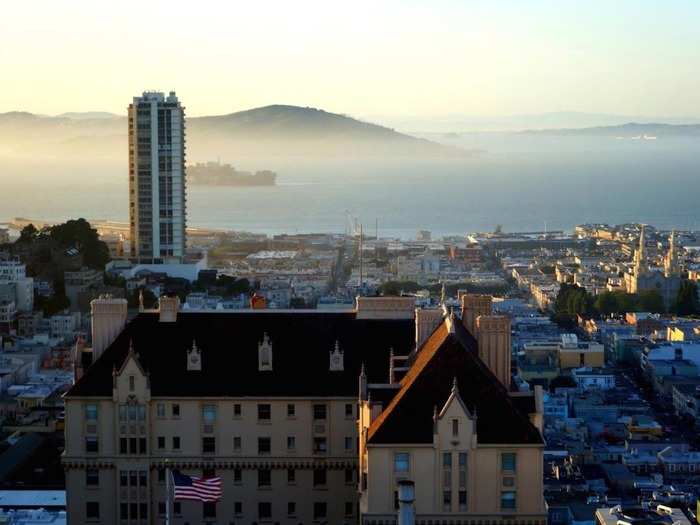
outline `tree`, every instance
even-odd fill
[[[22,229],[19,237],[16,242],[21,243],[32,243],[38,234],[38,230],[33,224],[29,224]]]
[[[679,315],[695,315],[700,313],[700,305],[698,301],[697,286],[695,282],[687,280],[681,281],[675,304],[675,312]]]
[[[648,291],[639,292],[637,300],[639,310],[652,313],[665,313],[665,308],[663,298],[659,292],[655,290],[648,290]]]
[[[99,236],[96,230],[85,219],[81,218],[76,220],[70,220],[65,223],[53,226],[49,228],[49,236],[55,243],[64,248],[76,247],[82,252],[84,264],[90,268],[103,269],[110,259],[109,250],[106,244],[99,240]]]

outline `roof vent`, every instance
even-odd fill
[[[334,350],[330,352],[329,367],[329,371],[344,371],[344,356],[343,352],[339,349],[339,343],[336,339]]]

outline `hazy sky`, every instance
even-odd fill
[[[3,1],[0,17],[0,111],[21,110],[52,114],[68,111],[106,110],[123,114],[132,96],[146,89],[176,90],[192,115],[218,114],[275,103],[306,105],[357,115],[504,115],[568,110],[633,115],[700,116],[700,0],[451,0],[401,1],[388,0],[318,1],[135,1]]]

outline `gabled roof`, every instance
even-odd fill
[[[144,312],[133,319],[67,394],[68,398],[75,396],[112,396],[112,368],[120,370],[128,354],[131,340],[139,363],[149,376],[152,396],[190,397],[211,396],[265,396],[269,397],[318,396],[354,397],[358,395],[358,379],[362,363],[366,364],[368,383],[385,382],[389,372],[389,352],[392,347],[397,354],[408,354],[415,344],[414,320],[357,319],[354,312],[290,311],[267,311],[203,312],[179,312],[175,323],[160,323],[158,313]],[[266,332],[269,336],[273,354],[273,371],[258,371],[258,346]],[[187,353],[194,340],[201,351],[202,372],[187,372]],[[329,371],[329,354],[334,348],[337,340],[343,351],[344,371]]]
[[[411,368],[402,380],[400,389],[383,412],[371,425],[368,431],[368,444],[417,444],[433,442],[433,418],[435,407],[441,410],[450,396],[455,376],[460,397],[470,413],[476,417],[477,441],[482,444],[544,444],[541,435],[529,419],[529,415],[519,409],[520,403],[514,403],[505,388],[483,362],[479,359],[475,340],[459,322],[453,322],[454,330],[450,332],[447,320],[435,330],[418,352]]]

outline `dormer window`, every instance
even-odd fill
[[[452,422],[452,433],[453,437],[458,437],[459,435],[459,420],[457,419],[453,419]]]
[[[129,391],[131,391],[131,392],[135,391],[135,376],[131,375],[130,377],[129,375]]]
[[[342,352],[339,347],[339,343],[336,339],[334,350],[330,352],[329,367],[329,371],[344,371],[344,356]]]
[[[263,337],[263,341],[258,345],[259,363],[259,371],[272,371],[272,347],[267,333],[264,333]]]
[[[201,356],[201,350],[197,346],[195,341],[193,341],[191,349],[187,352],[187,371],[202,371]]]

